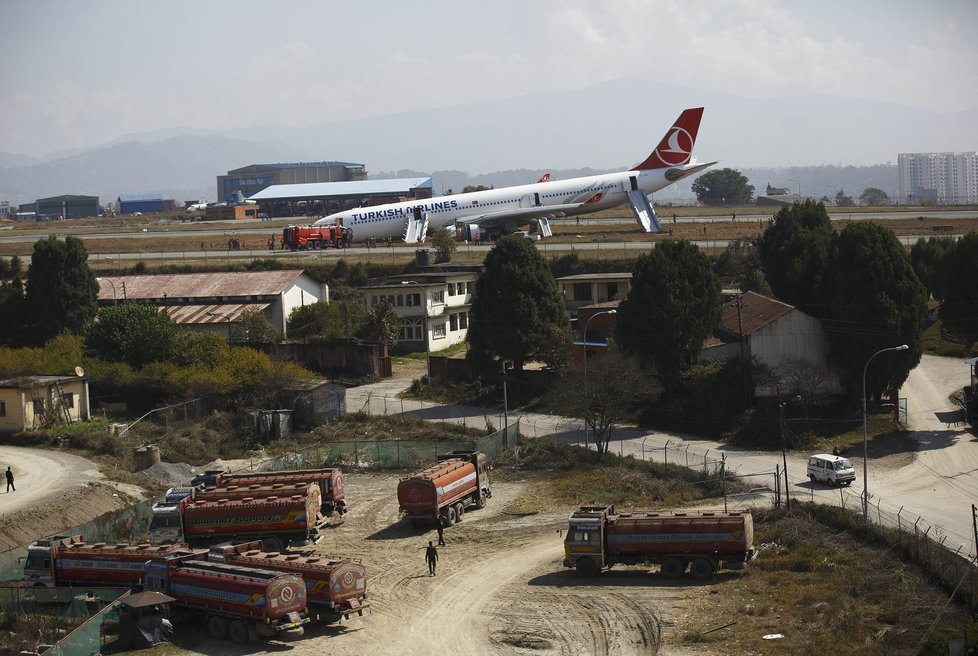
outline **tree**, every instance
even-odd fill
[[[631,417],[642,403],[649,400],[652,384],[633,360],[612,349],[606,356],[588,364],[585,379],[583,367],[576,367],[563,373],[548,394],[551,404],[562,414],[573,416],[583,415],[588,431],[593,437],[599,460],[607,453],[615,425]]]
[[[87,263],[87,252],[81,240],[70,236],[63,241],[52,235],[46,239],[36,242],[27,276],[24,322],[28,328],[26,339],[30,344],[40,345],[64,330],[83,332],[96,315],[99,284]]]
[[[974,344],[978,339],[978,233],[972,231],[957,242],[946,258],[944,287],[945,297],[939,311],[942,321],[947,328],[970,344]]]
[[[240,315],[236,325],[232,328],[232,342],[262,343],[278,341],[280,334],[267,318],[262,310],[256,308],[252,308],[243,311]]]
[[[911,264],[917,276],[933,297],[938,300],[943,300],[945,295],[946,269],[947,257],[955,249],[956,240],[952,237],[930,237],[916,242],[911,248],[910,252]]]
[[[130,302],[101,308],[98,312],[95,320],[89,327],[85,336],[85,343],[88,354],[99,359],[116,362],[124,362],[138,370],[151,362],[164,362],[169,360],[174,350],[174,344],[179,327],[167,315],[151,305],[144,305]]]
[[[358,337],[369,341],[391,346],[396,344],[398,335],[405,321],[396,311],[393,304],[389,298],[384,298],[368,311],[358,332]]]
[[[730,168],[725,168],[708,172],[701,175],[692,183],[691,188],[699,201],[707,205],[741,205],[748,204],[752,201],[755,187],[749,184],[748,178],[738,171]]]
[[[697,357],[704,341],[712,332],[720,317],[721,287],[705,255],[691,242],[666,240],[649,253],[639,256],[632,273],[632,285],[627,298],[619,305],[616,333],[619,344],[624,350],[638,357],[644,366],[654,365],[661,378],[667,395],[679,388],[682,368]]]
[[[765,276],[772,290],[778,298],[809,313],[815,301],[815,292],[818,279],[825,265],[835,233],[823,203],[807,200],[781,209],[774,215],[772,225],[765,230],[758,243],[758,253]]]
[[[13,256],[9,262],[3,260],[4,269],[0,286],[0,316],[9,318],[14,317],[24,317],[25,308],[24,287],[21,276],[21,262],[19,256]],[[17,346],[24,342],[23,324],[18,321],[6,320],[0,322],[0,345]]]
[[[874,362],[866,375],[866,387],[869,397],[878,398],[887,390],[899,388],[922,355],[921,326],[926,310],[926,290],[914,274],[907,252],[891,229],[872,223],[850,223],[834,242],[818,290],[820,317],[831,347],[830,359],[843,374],[842,380],[853,397],[858,398],[861,393],[863,369],[871,356],[881,349],[907,344],[908,351],[895,352]]]
[[[288,334],[293,338],[301,339],[313,337],[330,340],[350,339],[361,331],[367,315],[367,310],[362,297],[355,291],[353,294],[335,293],[331,302],[320,301],[312,304],[295,308],[290,314],[287,320]]]
[[[714,270],[719,278],[732,280],[738,284],[738,288],[742,291],[754,291],[761,294],[770,295],[771,291],[761,267],[758,251],[758,239],[753,237],[741,237],[728,245],[716,260]]]
[[[849,195],[845,193],[844,189],[839,189],[836,193],[834,199],[835,205],[838,207],[851,207],[855,205],[854,199]]]
[[[881,189],[874,187],[869,187],[864,190],[860,196],[860,201],[863,205],[874,206],[884,205],[889,203],[889,197],[887,193]]]
[[[547,341],[560,334],[559,330],[568,326],[569,319],[555,280],[542,256],[534,245],[523,236],[514,234],[502,237],[488,254],[484,263],[484,270],[476,282],[476,291],[470,315],[468,339],[470,345],[469,356],[477,362],[497,357],[513,361],[516,368],[521,369],[524,363],[540,356],[550,348]]]
[[[455,239],[447,228],[443,228],[436,231],[432,237],[431,245],[436,249],[436,263],[446,263],[451,261],[452,255],[458,247]]]

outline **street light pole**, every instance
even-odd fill
[[[427,376],[429,388],[431,384],[430,357],[430,345],[427,324],[427,304],[425,287],[420,282],[413,280],[401,281],[401,285],[416,285],[420,291],[420,297],[422,313],[422,326],[424,338],[424,343],[426,355],[426,375]]]
[[[780,415],[781,440],[783,463],[783,467],[785,487],[785,496],[786,508],[790,511],[790,501],[789,484],[786,457],[786,431],[785,408],[789,401],[784,401],[779,404]],[[795,396],[791,401],[797,401],[801,400],[801,396]]]
[[[910,347],[905,344],[895,347],[885,348],[878,351],[871,355],[864,366],[862,377],[862,408],[863,430],[864,443],[863,464],[863,477],[864,481],[863,500],[863,512],[864,522],[868,521],[868,501],[869,497],[868,486],[868,446],[867,423],[866,379],[866,374],[869,364],[874,358],[882,353],[890,351],[901,351],[906,350]]]
[[[502,367],[503,383],[504,413],[504,446],[508,446],[508,405],[507,382],[507,378],[506,373],[508,364],[512,364],[512,361],[508,361],[504,359],[501,362]]]
[[[583,362],[583,375],[585,398],[585,447],[587,450],[588,444],[588,437],[590,430],[588,426],[589,406],[589,392],[587,376],[588,345],[587,332],[590,321],[600,315],[612,315],[617,314],[616,308],[604,311],[596,312],[589,317],[585,323],[583,334],[583,343],[584,347]]]

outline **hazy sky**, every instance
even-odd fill
[[[569,91],[610,79],[639,78],[758,98],[810,93],[893,101],[947,112],[978,108],[978,3],[974,0],[699,0],[529,0],[404,2],[391,0],[168,1],[125,0],[0,0],[3,51],[0,55],[0,151],[40,156],[58,149],[97,146],[119,136],[167,128],[237,128],[266,125],[306,126],[311,124],[512,97],[539,91]]]

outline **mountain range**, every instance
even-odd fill
[[[0,152],[0,198],[15,205],[61,194],[98,195],[103,205],[122,194],[157,193],[177,200],[216,199],[216,176],[256,162],[347,161],[365,164],[372,178],[432,176],[437,194],[460,189],[467,184],[504,185],[534,181],[546,170],[561,178],[626,168],[644,159],[685,106],[706,106],[695,153],[699,158],[742,171],[762,194],[766,184],[800,189],[803,195],[834,195],[833,186],[856,196],[868,185],[896,195],[896,154],[903,152],[974,151],[978,145],[978,110],[945,114],[906,105],[820,95],[758,99],[635,80],[618,80],[564,93],[546,93],[465,105],[455,104],[424,111],[393,113],[376,117],[302,127],[270,126],[216,130],[168,128],[148,133],[126,135],[96,148],[52,153],[41,158]],[[689,198],[688,183],[670,192],[676,200]]]

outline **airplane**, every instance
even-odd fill
[[[641,229],[647,233],[662,231],[648,195],[718,162],[699,163],[691,156],[703,111],[701,107],[685,109],[651,154],[641,163],[626,171],[553,181],[548,173],[537,183],[351,209],[329,215],[314,222],[314,226],[341,224],[352,230],[354,241],[398,235],[408,244],[424,241],[430,226],[435,230],[456,226],[463,239],[477,241],[516,231],[523,225],[532,225],[534,238],[551,237],[550,219],[601,211],[628,202]]]

